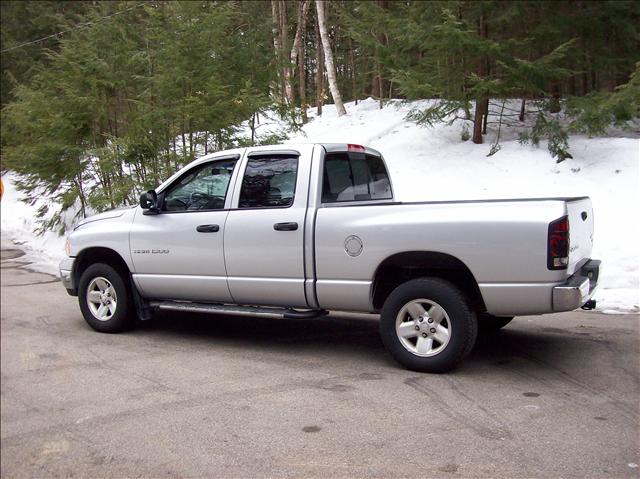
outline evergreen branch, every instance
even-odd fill
[[[142,3],[118,12],[114,12],[113,14],[107,15],[95,21],[87,22],[80,24],[66,30],[62,31],[31,41],[25,42],[21,44],[1,50],[0,53],[4,53],[27,46],[39,43],[46,40],[59,37],[74,30],[87,27],[97,23],[101,21],[127,12],[141,7],[150,3],[153,0],[149,0]]]

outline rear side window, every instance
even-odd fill
[[[389,177],[382,159],[375,156],[358,153],[333,153],[326,156],[324,164],[324,173],[322,195],[322,202],[327,203],[336,202],[359,201],[391,199],[392,195]]]
[[[278,156],[276,157],[261,157],[249,158],[242,183],[239,201],[239,208],[254,208],[287,207],[293,204],[297,174],[298,158],[291,156]]]

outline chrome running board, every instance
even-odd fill
[[[239,316],[254,316],[266,318],[283,319],[309,319],[324,316],[329,312],[325,310],[308,310],[300,311],[286,308],[264,307],[231,305],[204,303],[187,302],[177,301],[150,301],[149,305],[152,309],[199,313],[217,314]]]

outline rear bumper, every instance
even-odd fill
[[[553,288],[552,299],[552,303],[553,311],[557,312],[574,310],[584,305],[593,295],[597,287],[598,283],[601,261],[597,260],[589,260],[580,270],[573,275],[564,283]]]

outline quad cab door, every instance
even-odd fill
[[[134,280],[142,293],[146,298],[223,302],[232,302],[226,279],[223,246],[224,232],[240,155],[227,155],[194,166],[178,177],[158,195],[159,213],[145,215],[140,208],[136,212],[130,237],[130,246],[135,269]]]
[[[228,217],[225,232],[225,256],[229,288],[235,303],[298,307],[307,308],[308,304],[305,294],[305,266],[304,249],[307,202],[313,145],[303,145],[295,150],[248,150],[235,189],[232,207]]]

